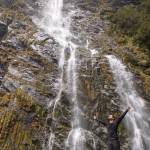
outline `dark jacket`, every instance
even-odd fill
[[[128,110],[126,110],[119,118],[114,121],[114,123],[106,123],[102,121],[98,120],[97,121],[101,124],[107,127],[108,135],[108,139],[117,139],[118,138],[118,134],[117,133],[118,127],[125,115],[127,114]]]

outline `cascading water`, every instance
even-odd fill
[[[94,49],[90,50],[91,54],[92,63],[92,67],[93,69],[95,62],[96,64],[96,55],[98,55],[98,51]]]
[[[89,40],[87,40],[86,44],[86,48],[89,52],[90,50],[90,56],[92,68],[92,73],[94,69],[96,69],[94,65],[96,64],[96,57],[97,57],[99,52],[95,49],[90,49],[89,46],[90,42],[89,44]],[[87,69],[88,69],[88,68],[87,67]]]
[[[117,87],[117,91],[120,96],[121,100],[121,107],[123,111],[127,105],[130,104],[132,107],[131,111],[127,114],[126,118],[126,122],[127,128],[132,134],[133,132],[133,137],[131,143],[132,144],[131,147],[132,150],[149,150],[150,148],[149,135],[150,137],[150,125],[149,112],[146,113],[146,105],[144,101],[138,94],[134,86],[133,81],[133,77],[131,73],[126,70],[127,68],[122,64],[120,60],[118,60],[115,56],[111,55],[108,55],[106,56],[109,62],[111,70],[113,74]]]
[[[44,2],[42,2],[44,6],[43,9],[42,16],[43,14],[43,19],[39,20],[36,18],[34,18],[35,22],[37,23],[39,27],[43,29],[50,35],[58,42],[61,48],[60,47],[59,69],[60,75],[58,79],[58,84],[56,88],[58,92],[56,98],[50,101],[48,105],[49,108],[52,108],[52,124],[51,131],[46,149],[50,150],[54,150],[53,146],[56,140],[55,136],[55,127],[58,125],[53,120],[57,119],[55,117],[55,112],[59,106],[62,94],[62,92],[65,92],[69,94],[70,98],[70,102],[72,105],[72,118],[71,125],[72,123],[72,128],[67,137],[65,145],[66,149],[73,150],[84,150],[84,145],[86,141],[86,135],[87,135],[92,139],[94,150],[95,148],[95,144],[93,136],[91,132],[84,129],[83,129],[81,124],[82,116],[84,115],[79,106],[77,94],[77,74],[76,70],[77,62],[76,57],[77,45],[76,45],[70,40],[74,37],[71,33],[69,27],[70,29],[71,17],[72,13],[73,12],[69,11],[64,14],[62,14],[63,4],[63,0],[47,0]],[[67,54],[67,59],[66,57]]]

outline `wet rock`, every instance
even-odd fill
[[[2,0],[2,4],[3,3],[6,5],[13,5],[11,4],[15,1],[13,0]]]
[[[32,86],[28,85],[22,85],[20,88],[22,89],[34,100],[41,106],[45,108],[47,108],[47,103],[51,100],[49,99],[53,99],[55,97],[51,97],[47,95],[47,97],[41,93],[40,92],[39,90]]]
[[[52,124],[52,118],[47,118],[47,120],[46,121],[48,126],[51,126]]]
[[[22,79],[29,82],[33,82],[34,80],[34,74],[28,69],[23,69],[22,72],[23,70]]]
[[[79,6],[77,7],[81,7],[83,10],[88,11],[86,10],[93,12],[93,13],[97,12],[97,10],[95,6],[90,5],[87,3],[81,3],[77,4]]]
[[[100,10],[99,14],[101,15],[105,15],[107,11],[105,10]]]
[[[40,146],[40,143],[39,139],[33,138],[32,137],[32,142],[35,144]]]
[[[1,21],[0,22],[0,40],[1,40],[3,36],[7,33],[8,29],[7,25],[5,23]]]
[[[27,114],[24,120],[24,123],[25,127],[29,127],[32,123],[33,122],[33,118],[28,114],[28,116]]]
[[[4,50],[5,49],[4,46],[0,45],[0,50]]]
[[[5,76],[2,81],[2,87],[8,91],[10,92],[14,92],[19,86],[19,81],[15,80],[12,79],[6,76]]]
[[[19,56],[17,57],[21,59],[19,60],[22,60],[26,62],[32,66],[35,67],[39,68],[41,66],[39,64],[34,61],[33,61],[29,58],[25,56]]]
[[[43,42],[47,41],[51,44],[56,44],[57,43],[53,37],[52,37],[48,34],[42,32],[38,32],[34,34],[34,35],[38,41],[42,41]]]
[[[94,22],[90,22],[87,29],[87,33],[88,32],[94,33],[93,32],[96,34],[99,33],[102,29],[101,30],[101,25],[97,22],[92,23]]]
[[[52,45],[51,45],[47,48],[48,47],[44,48],[46,47],[39,45],[32,45],[31,47],[40,55],[46,58],[50,61],[56,63],[58,62],[59,58],[59,51],[55,49],[56,48]]]
[[[12,36],[14,37],[7,37],[3,42],[2,41],[3,45],[11,47],[15,49],[16,50],[22,50],[20,51],[25,50],[26,46],[18,40],[16,36]]]
[[[5,71],[5,73],[8,69],[8,64],[4,64],[0,62],[0,70]]]
[[[84,18],[84,15],[79,14],[75,14],[77,15],[73,16],[73,19],[75,19],[79,20]]]
[[[129,47],[125,47],[121,50],[126,51],[131,51]]]
[[[64,100],[62,101],[64,105],[65,104],[67,106],[71,105],[70,104],[70,100],[69,102],[68,95],[64,92],[62,92],[61,98]]]
[[[11,26],[12,28],[17,29],[21,29],[25,30],[26,29],[26,25],[23,23],[19,21],[15,21],[17,22],[13,22],[13,24]]]
[[[27,6],[29,10],[27,13],[32,15],[33,15],[33,12],[34,14],[36,10],[40,7],[42,7],[42,5],[40,1],[38,0],[26,0],[27,4]],[[32,14],[31,13],[32,11]]]
[[[7,72],[8,68],[8,64],[6,64],[0,63],[0,85],[1,85],[3,77],[4,77],[6,72]]]
[[[20,78],[21,76],[21,75],[18,70],[15,69],[9,66],[8,70],[11,74],[15,75],[15,76]]]

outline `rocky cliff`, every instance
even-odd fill
[[[65,140],[71,126],[71,105],[69,101],[69,94],[64,92],[61,96],[61,103],[55,113],[55,120],[52,119],[52,110],[47,107],[48,103],[57,97],[57,91],[55,88],[59,74],[58,66],[59,58],[59,50],[61,46],[52,36],[38,26],[35,19],[37,17],[41,17],[41,10],[43,6],[42,1],[7,0],[0,2],[0,83],[0,148],[3,150],[25,150],[46,149],[48,144],[48,140],[53,121],[58,125],[54,129],[57,136],[54,143],[54,150],[63,150]],[[107,150],[107,144],[106,129],[101,126],[97,128],[97,124],[93,120],[93,115],[97,112],[102,120],[106,120],[107,113],[113,112],[117,116],[120,114],[119,109],[120,98],[116,91],[116,86],[109,67],[107,59],[105,57],[106,54],[114,54],[124,62],[135,75],[135,83],[140,94],[147,101],[149,101],[150,93],[150,84],[148,54],[139,52],[139,45],[134,43],[130,37],[110,32],[110,28],[112,24],[109,20],[110,14],[114,13],[120,6],[124,6],[124,3],[118,4],[117,8],[113,7],[114,3],[89,0],[79,0],[75,1],[64,0],[64,13],[68,11],[68,5],[72,5],[75,12],[71,17],[71,25],[70,29],[72,34],[77,37],[71,40],[78,45],[77,51],[78,64],[77,62],[78,82],[78,91],[77,93],[81,108],[84,112],[83,119],[83,128],[92,132],[96,142],[96,149]],[[129,150],[129,138],[129,134],[123,125],[119,128],[122,150]],[[87,137],[86,150],[92,150],[93,147],[91,139]],[[137,61],[134,56],[138,56],[138,65],[134,62]]]

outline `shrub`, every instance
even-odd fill
[[[121,31],[124,34],[131,36],[134,34],[135,34],[136,30],[134,30],[138,28],[138,14],[133,6],[127,6],[129,7],[125,7],[120,9],[114,14],[112,20],[114,24],[115,22],[115,27],[116,29]]]
[[[150,49],[150,10],[150,1],[148,0],[143,0],[140,5],[130,5],[122,7],[116,11],[117,12],[112,15],[112,19],[111,19],[114,24],[112,28],[114,30],[118,32],[126,35],[129,36],[133,37],[135,42],[139,43],[143,48],[144,49]]]
[[[126,43],[126,39],[122,37],[118,37],[117,40],[118,45],[119,44],[123,44]]]

